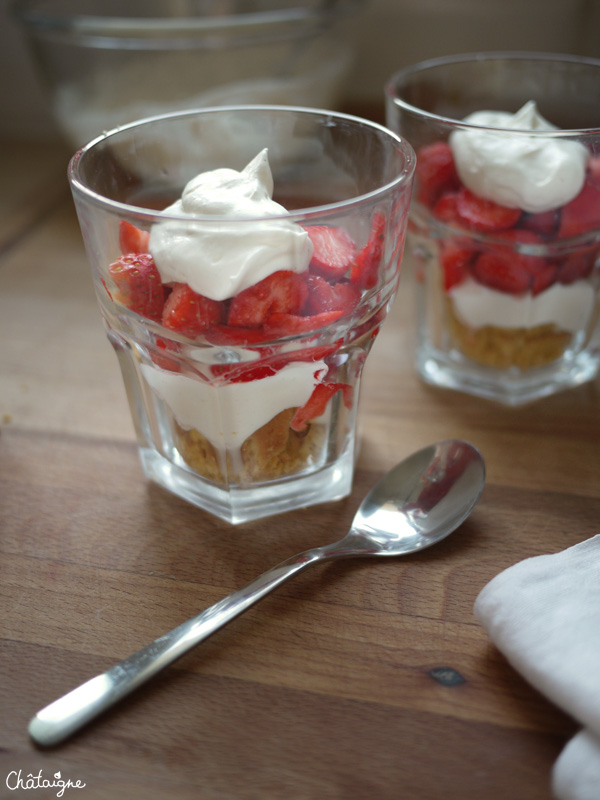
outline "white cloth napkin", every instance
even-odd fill
[[[552,789],[557,800],[600,800],[600,534],[561,552],[529,558],[505,570],[490,581],[475,600],[474,612],[494,643],[516,670],[552,701],[582,724],[583,728],[565,747],[552,770]]]

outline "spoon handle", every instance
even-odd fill
[[[234,592],[196,616],[172,630],[103,673],[91,679],[41,710],[34,716],[29,725],[30,736],[39,744],[49,746],[60,743],[183,655],[257,602],[291,577],[323,557],[322,548],[317,548],[296,555],[268,570],[245,587]]]

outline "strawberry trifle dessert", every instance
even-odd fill
[[[241,115],[257,133],[261,117],[282,116],[290,136],[284,156],[276,137],[247,161],[235,155],[236,168],[221,165],[219,153],[191,180],[179,177],[184,170],[193,175],[186,160],[164,169],[168,193],[147,182],[148,164],[162,151],[138,134],[132,145],[128,129],[116,132],[116,145],[104,153],[108,175],[98,178],[102,190],[116,193],[100,214],[98,196],[76,187],[74,194],[110,342],[119,356],[146,474],[181,496],[233,523],[345,496],[350,491],[356,453],[356,415],[362,366],[396,292],[415,160],[411,147],[382,127],[345,117],[340,167],[331,155],[331,136],[337,125],[333,113],[313,112],[326,145],[306,137],[306,113],[303,109],[299,135],[294,139],[289,116],[296,125],[297,111],[247,107]],[[198,150],[198,164],[207,164],[206,147],[221,118],[227,119],[238,110],[215,110],[165,118],[173,131],[188,136],[187,120],[215,116],[215,129],[208,128]],[[354,126],[375,153],[382,152],[380,177],[368,164],[356,166],[342,151]],[[171,136],[162,152],[170,165],[178,138]],[[271,149],[282,180],[273,180]],[[70,167],[86,176],[77,154]],[[129,159],[136,146],[142,151],[129,170]],[[98,175],[96,161],[90,161],[92,177]],[[258,134],[243,144],[248,152]],[[155,122],[138,124],[145,130]]]
[[[420,231],[426,231],[432,275],[429,288],[441,322],[440,340],[472,361],[493,369],[527,371],[551,364],[568,352],[576,352],[586,345],[598,316],[598,231],[600,227],[600,158],[574,138],[547,135],[558,129],[542,117],[532,100],[514,114],[501,111],[478,111],[467,116],[450,134],[449,139],[430,142],[418,150],[417,181],[414,218]]]
[[[178,450],[189,466],[205,477],[220,483],[233,479],[241,484],[280,478],[320,463],[325,428],[321,422],[335,404],[337,414],[354,410],[352,365],[336,357],[343,342],[316,346],[309,337],[355,312],[364,290],[374,287],[382,255],[383,217],[375,216],[372,235],[360,252],[347,232],[337,227],[302,225],[280,218],[288,212],[272,199],[273,183],[265,148],[241,171],[223,168],[202,173],[187,184],[181,198],[164,210],[164,215],[189,215],[193,222],[166,219],[145,233],[126,221],[120,223],[120,241],[123,255],[108,267],[113,286],[106,286],[113,299],[181,336],[218,345],[229,345],[228,360],[197,367],[191,380],[188,360],[179,357],[177,340],[158,339],[152,363],[140,365],[147,384],[172,412]],[[268,346],[274,339],[306,333],[309,342],[300,349]],[[250,227],[232,219],[263,218]],[[196,217],[215,217],[215,223],[196,224]]]

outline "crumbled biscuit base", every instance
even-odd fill
[[[227,482],[223,473],[223,455],[196,429],[185,430],[176,423],[176,445],[183,459],[197,473],[216,483],[238,482],[243,484],[272,480],[295,474],[312,465],[318,459],[325,437],[324,425],[311,424],[306,431],[296,432],[289,427],[296,409],[292,408],[284,410],[246,439],[241,448],[241,460],[233,458],[227,453]]]
[[[518,367],[523,370],[546,365],[560,358],[571,342],[572,335],[557,328],[552,324],[545,324],[530,329],[524,328],[506,329],[488,325],[478,329],[471,328],[460,321],[455,314],[449,299],[447,306],[448,329],[456,347],[467,357],[480,364],[496,368]]]

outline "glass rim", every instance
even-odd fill
[[[287,5],[274,3],[272,8],[235,14],[221,14],[206,16],[195,14],[182,15],[178,17],[138,16],[134,14],[106,15],[99,13],[85,13],[73,6],[73,13],[54,9],[42,0],[11,0],[10,6],[15,17],[32,32],[41,35],[61,35],[94,39],[108,37],[114,40],[146,40],[156,36],[166,39],[179,36],[185,40],[204,33],[213,33],[217,30],[241,27],[270,26],[302,23],[313,24],[343,16],[359,7],[363,0],[338,0],[334,3],[311,3],[307,0],[298,0]]]
[[[600,81],[600,59],[591,57],[560,53],[498,50],[500,51],[481,51],[438,57],[421,61],[402,68],[391,75],[385,83],[384,90],[386,98],[396,106],[431,121],[467,130],[506,133],[537,138],[571,138],[576,135],[600,134],[600,128],[581,128],[536,130],[524,129],[509,129],[466,122],[457,118],[440,115],[424,110],[402,99],[398,94],[396,87],[401,79],[441,67],[459,64],[467,64],[481,62],[502,61],[557,62],[589,66],[598,68]]]
[[[269,220],[285,220],[292,221],[337,213],[374,201],[409,183],[413,176],[416,165],[416,154],[408,141],[381,124],[349,114],[322,109],[298,106],[262,105],[242,105],[218,106],[175,112],[148,117],[114,128],[101,134],[76,151],[68,163],[67,175],[72,192],[98,207],[147,222],[186,221],[192,220],[202,223],[236,224],[264,221],[265,217],[241,217],[207,216],[166,213],[110,199],[88,187],[78,174],[81,162],[94,148],[123,132],[160,122],[187,117],[199,117],[213,114],[239,112],[299,113],[303,115],[321,116],[359,124],[380,134],[394,143],[404,158],[404,168],[396,178],[369,192],[345,200],[300,209],[268,217]]]

